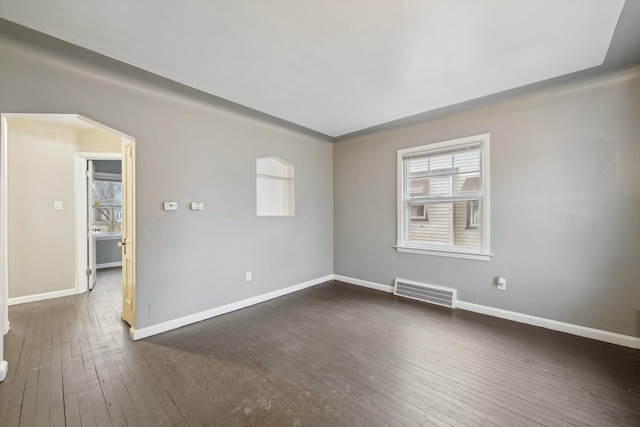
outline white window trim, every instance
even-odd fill
[[[489,261],[492,255],[490,249],[490,146],[490,133],[478,135],[430,144],[397,150],[397,243],[395,247],[399,252],[440,256],[485,261]],[[473,144],[481,142],[481,179],[483,183],[483,193],[480,200],[481,221],[480,234],[480,248],[466,250],[462,247],[449,246],[440,248],[435,245],[415,246],[404,241],[404,231],[406,227],[406,218],[404,208],[404,191],[403,158],[406,154],[437,151],[442,149]]]

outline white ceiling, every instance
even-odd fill
[[[1,0],[0,17],[31,28],[217,96],[333,137],[340,136],[381,124],[603,64],[625,0],[535,0],[329,1],[311,0],[229,1],[121,0],[101,1]]]

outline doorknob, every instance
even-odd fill
[[[122,240],[124,241],[118,241],[117,246],[123,248],[123,252],[125,256],[126,254],[126,240]]]

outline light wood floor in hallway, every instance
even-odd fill
[[[444,309],[333,281],[265,303],[133,343],[120,317],[120,270],[100,271],[96,288],[87,294],[10,307],[11,332],[5,337],[5,355],[11,367],[7,378],[0,386],[0,426],[79,426],[126,425],[233,426],[237,425],[398,426],[438,425],[443,426],[640,426],[640,351],[634,350],[466,312]]]

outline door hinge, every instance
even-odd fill
[[[90,268],[86,270],[86,274],[87,276],[91,276],[93,272],[92,273],[92,268],[91,270]]]

